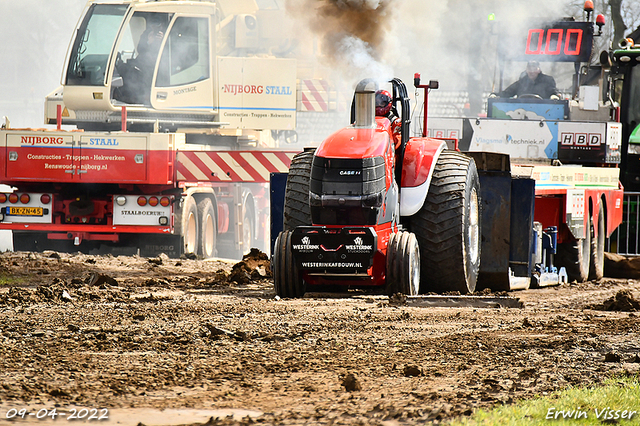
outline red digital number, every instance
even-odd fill
[[[564,29],[551,29],[547,31],[546,37],[546,41],[545,54],[550,55],[557,55],[561,52],[562,48],[563,40],[563,35]],[[555,40],[555,48],[550,48],[550,46]]]
[[[530,29],[529,32],[526,47],[526,55],[535,54],[540,54],[541,49],[544,38],[544,31],[541,29]],[[531,44],[533,36],[537,36],[537,46],[533,51],[531,48]]]
[[[547,30],[541,29],[533,29],[529,30],[525,53],[527,55],[558,55],[562,53],[568,56],[580,56],[583,29],[567,29],[566,35],[564,29],[552,28]]]
[[[582,39],[583,33],[583,29],[568,29],[565,43],[565,47],[564,51],[565,55],[576,56],[580,54]],[[575,50],[569,50],[571,43],[570,43],[572,36],[575,36]]]

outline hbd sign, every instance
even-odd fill
[[[602,135],[599,133],[578,133],[564,132],[560,134],[560,141],[562,146],[581,147],[590,147],[599,148],[601,144],[602,139]]]

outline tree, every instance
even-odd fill
[[[609,0],[608,4],[610,7],[611,13],[611,17],[613,25],[614,32],[613,33],[613,39],[612,41],[613,47],[616,47],[618,42],[625,37],[627,27],[625,24],[624,19],[622,13],[622,6],[623,0]]]

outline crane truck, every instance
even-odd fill
[[[335,91],[309,67],[299,65],[292,55],[297,45],[281,31],[285,12],[274,3],[259,8],[255,0],[186,1],[90,0],[87,5],[70,42],[61,87],[46,97],[45,124],[56,125],[56,130],[13,129],[6,123],[0,131],[0,183],[11,186],[14,191],[0,194],[0,229],[12,230],[14,250],[76,250],[96,252],[155,254],[238,257],[253,247],[269,251],[269,173],[286,171],[296,148],[296,127],[305,122],[304,112],[317,115],[335,111]],[[334,116],[324,121],[330,126]]]
[[[623,188],[620,181],[622,123],[617,120],[615,104],[602,99],[577,96],[579,92],[593,93],[579,64],[590,58],[596,25],[590,22],[564,21],[530,29],[520,49],[510,52],[521,60],[566,61],[576,63],[576,99],[544,99],[530,94],[514,99],[489,98],[489,116],[470,118],[428,118],[425,110],[420,136],[409,137],[410,122],[406,89],[401,81],[392,80],[393,99],[402,122],[402,143],[393,150],[393,132],[387,119],[373,116],[370,97],[377,90],[361,82],[354,97],[351,125],[327,137],[317,149],[294,156],[284,188],[282,230],[275,241],[273,261],[275,292],[284,297],[299,297],[320,286],[360,287],[413,295],[436,291],[468,293],[484,287],[502,291],[603,278],[605,238],[619,226],[622,220]],[[437,88],[436,84],[422,85],[417,73],[413,85],[424,90],[425,105],[429,90]],[[596,26],[604,22],[598,16]]]

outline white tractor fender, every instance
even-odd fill
[[[438,159],[443,150],[447,148],[446,143],[443,141],[436,150],[433,156],[432,165],[429,169],[428,175],[426,181],[420,185],[408,187],[402,187],[400,193],[400,216],[411,216],[417,213],[422,207],[426,199],[435,167]]]

